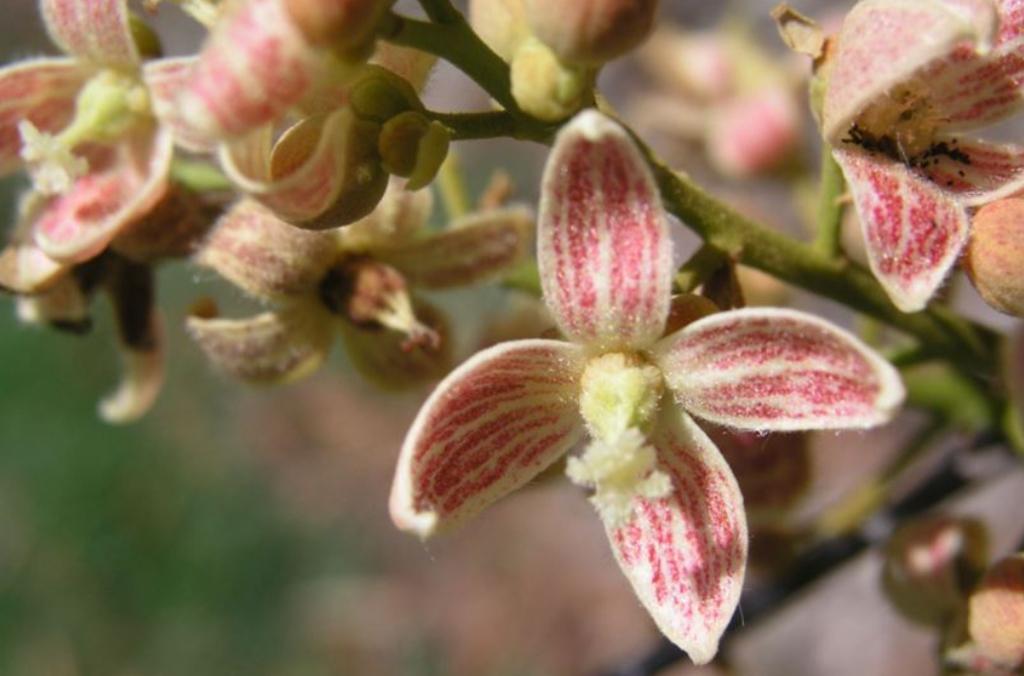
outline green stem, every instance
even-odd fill
[[[469,213],[471,209],[470,201],[461,169],[457,154],[452,149],[448,154],[438,173],[437,184],[449,221],[453,222]]]
[[[461,19],[461,15],[455,7],[447,0],[419,0],[419,3],[429,18],[436,23],[451,23],[456,22]]]
[[[841,253],[841,226],[845,206],[842,199],[845,188],[845,180],[841,170],[832,155],[831,147],[825,143],[822,150],[820,190],[817,220],[818,232],[814,247],[823,255],[830,258],[836,258]]]

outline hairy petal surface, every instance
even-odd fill
[[[969,235],[969,220],[961,202],[919,173],[901,163],[880,156],[854,151],[837,150],[832,153],[846,177],[863,232],[870,267],[896,306],[905,313],[924,309],[956,261]]]
[[[19,205],[18,221],[7,244],[0,252],[0,289],[19,294],[35,294],[48,288],[71,266],[54,260],[41,250],[34,241],[32,225],[38,216],[43,199],[30,191],[22,199]]]
[[[129,26],[129,12],[126,0],[40,0],[40,9],[47,29],[54,42],[69,54],[79,59],[117,68],[135,68],[141,61]]]
[[[545,340],[526,340],[499,344],[475,355],[444,379],[423,405],[403,444],[391,493],[390,516],[398,527],[425,537],[458,523],[531,480],[580,440],[585,432],[577,404],[579,374],[582,368],[580,348],[564,342]]]
[[[196,62],[196,56],[163,59],[147,62],[143,68],[143,79],[148,89],[151,99],[154,113],[158,120],[172,130],[176,144],[189,152],[210,153],[216,150],[218,140],[205,130],[192,125],[183,114],[178,102],[178,95],[190,77]]]
[[[299,229],[280,220],[267,208],[252,200],[243,200],[230,209],[218,222],[196,255],[196,262],[212,269],[251,295],[267,299],[279,299],[315,293],[318,284],[338,255],[335,238],[329,233],[311,232]]]
[[[559,134],[547,163],[543,179],[538,230],[538,261],[545,300],[563,333],[574,341],[595,344],[606,348],[643,347],[656,340],[663,330],[668,313],[672,273],[672,245],[660,199],[652,176],[636,145],[619,125],[592,109],[576,116]]]
[[[401,245],[376,249],[374,253],[376,258],[393,266],[400,271],[411,285],[429,288],[444,288],[467,285],[493,278],[520,262],[526,257],[532,239],[533,219],[527,209],[503,209],[474,214],[455,224],[449,229]]]
[[[856,4],[846,17],[839,37],[839,44],[823,103],[822,124],[824,138],[835,145],[856,119],[869,105],[883,99],[895,86],[908,82],[923,70],[950,57],[964,44],[984,46],[991,36],[976,33],[986,25],[961,8],[955,9],[942,2],[907,2],[903,0],[865,0]],[[969,46],[963,56],[968,60],[974,60],[974,49]]]
[[[232,137],[278,119],[310,90],[319,76],[320,58],[306,42],[289,16],[282,0],[251,0],[234,4],[235,10],[218,23],[199,56],[191,77],[179,101],[184,118],[190,126],[214,137]]]
[[[74,115],[76,96],[90,73],[88,69],[71,59],[42,58],[20,61],[0,69],[0,177],[21,169],[23,163],[20,157],[22,142],[18,127],[20,121],[27,120],[44,133],[55,133],[64,127]]]
[[[788,431],[805,429],[870,427],[888,421],[904,398],[904,388],[895,369],[853,335],[809,314],[792,310],[763,308],[736,310],[712,315],[691,324],[661,341],[654,351],[670,387],[683,408],[704,419],[735,428],[764,431]]]
[[[1019,192],[1024,186],[1024,147],[1006,144],[995,144],[977,140],[946,137],[937,141],[934,147],[942,151],[924,160],[921,168],[925,175],[946,192],[954,193],[966,205],[984,204]]]
[[[338,231],[342,245],[346,250],[363,251],[408,243],[421,235],[433,208],[433,193],[431,189],[408,190],[404,179],[392,177],[381,200],[371,213]]]
[[[187,331],[215,366],[232,376],[252,383],[273,384],[291,382],[309,375],[319,367],[327,356],[334,334],[331,317],[321,308],[310,303],[296,303],[275,312],[268,312],[246,319],[239,320],[194,316],[188,318],[186,324]]]
[[[685,651],[696,665],[705,664],[716,655],[719,641],[738,604],[746,567],[748,539],[742,496],[733,474],[717,448],[693,420],[674,405],[666,405],[649,439],[658,452],[658,469],[670,476],[674,491],[663,499],[634,498],[634,515],[625,525],[607,528],[615,556],[639,598],[665,636]]]

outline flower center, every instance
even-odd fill
[[[631,518],[634,498],[640,496],[653,499],[666,496],[671,490],[671,482],[668,476],[656,468],[656,450],[646,443],[646,432],[653,422],[663,390],[662,376],[658,368],[645,362],[638,354],[610,353],[592,359],[586,367],[581,382],[580,411],[594,439],[582,455],[568,460],[567,475],[575,483],[595,490],[591,500],[605,521],[615,527],[622,525]]]
[[[936,112],[930,91],[923,82],[911,82],[897,88],[867,108],[858,118],[841,142],[860,146],[869,152],[880,153],[909,166],[919,166],[936,152],[934,143],[939,129],[945,120]]]

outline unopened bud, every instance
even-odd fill
[[[975,591],[970,595],[968,615],[968,631],[980,652],[986,657],[1005,669],[1018,669],[1024,665],[1024,554],[1018,554],[998,562],[987,572]]]
[[[563,61],[581,64],[597,65],[620,56],[640,44],[651,31],[657,7],[657,0],[564,0],[560,3],[549,0],[522,0],[526,18],[534,35],[552,49]]]
[[[938,515],[913,521],[896,531],[887,545],[885,566],[883,574],[883,587],[889,599],[905,617],[920,624],[942,626],[953,616],[963,601],[966,591],[984,568],[987,556],[987,535],[983,525],[975,520]]]
[[[398,75],[381,66],[369,65],[353,84],[350,92],[349,105],[359,119],[383,123],[404,112],[412,110],[422,110],[423,106],[413,85]]]
[[[967,247],[963,261],[964,269],[981,296],[990,306],[1001,312],[1016,316],[1024,316],[1024,267],[1020,264],[1024,257],[1024,199],[1008,198],[985,205],[975,215],[972,221],[971,239]]]
[[[666,323],[665,336],[673,333],[696,321],[719,311],[718,306],[708,298],[695,294],[686,293],[673,296],[670,306],[669,315]]]
[[[593,84],[593,73],[585,67],[569,66],[563,64],[551,49],[536,40],[529,40],[518,49],[511,63],[512,93],[518,105],[526,112],[545,121],[558,121],[570,116],[584,106]]]
[[[416,190],[430,183],[433,179],[447,155],[450,137],[446,128],[439,123],[431,121],[418,111],[408,111],[393,118],[384,124],[379,141],[379,149],[384,169],[395,175],[408,178],[407,189]]]
[[[530,35],[523,8],[522,0],[470,0],[469,9],[470,22],[474,30],[483,41],[506,62],[510,62],[518,48]]]
[[[785,160],[791,157],[800,139],[800,111],[794,98],[784,87],[772,87],[749,96],[735,100],[717,110],[712,120],[707,139],[708,156],[717,170],[728,177],[741,178],[778,168]]]

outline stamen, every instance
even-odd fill
[[[22,120],[17,127],[22,141],[21,158],[26,162],[31,180],[36,191],[44,195],[58,195],[67,192],[76,180],[87,173],[89,168],[88,163],[84,158],[74,155],[69,145],[60,137],[39,131],[29,120]]]
[[[628,428],[613,442],[593,440],[581,456],[570,458],[567,464],[566,473],[570,480],[579,485],[594,489],[594,493],[590,499],[605,522],[615,529],[628,523],[632,517],[635,497],[657,499],[667,497],[673,488],[669,476],[656,468],[657,455],[655,449],[646,443],[644,435],[637,428]]]

